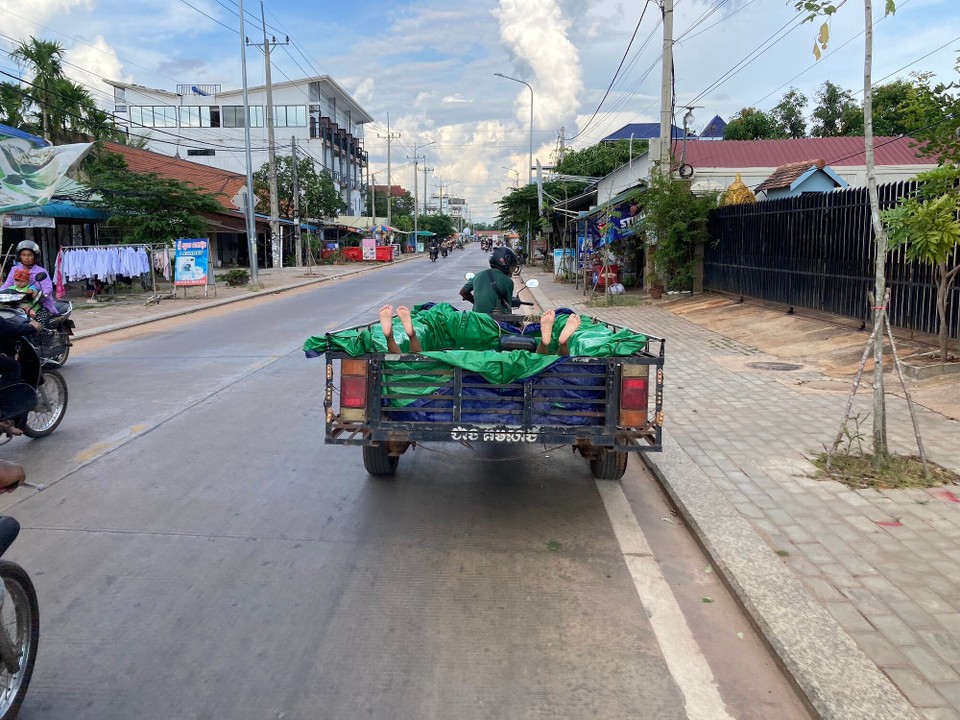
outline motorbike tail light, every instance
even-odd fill
[[[646,425],[648,418],[649,386],[649,366],[636,364],[622,366],[619,417],[619,425],[626,427],[638,427]]]
[[[343,360],[341,366],[341,408],[361,409],[366,407],[367,393],[367,362],[363,360]]]

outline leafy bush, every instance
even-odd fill
[[[250,278],[250,274],[246,269],[240,268],[233,268],[220,275],[220,278],[225,281],[228,286],[242,286],[248,284]]]

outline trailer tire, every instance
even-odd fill
[[[599,448],[599,453],[596,458],[589,460],[591,472],[595,479],[606,480],[618,480],[622,478],[627,467],[628,453],[624,451],[611,450],[604,448]]]
[[[391,477],[395,475],[399,459],[398,457],[391,457],[387,448],[383,443],[376,445],[366,445],[362,447],[363,463],[365,468],[370,475],[377,477]]]

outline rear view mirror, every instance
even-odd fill
[[[535,278],[532,278],[525,281],[525,286],[529,288],[535,288],[539,286],[539,280]]]
[[[46,279],[47,279],[48,275],[46,273],[42,272],[36,275],[35,279],[38,281],[42,281]]]
[[[467,272],[464,277],[467,281],[471,280],[475,277],[475,273],[471,272]]]

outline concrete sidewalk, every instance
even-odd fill
[[[850,380],[831,389],[820,369],[779,351],[775,356],[695,324],[669,309],[674,303],[586,307],[582,290],[533,271],[542,284],[534,292],[543,307],[562,307],[666,338],[664,453],[644,456],[710,556],[813,707],[823,717],[847,720],[922,717],[939,720],[960,720],[960,489],[852,490],[837,482],[814,480],[808,457],[833,441],[848,397]],[[919,407],[919,421],[928,459],[960,472],[960,423]],[[887,404],[890,449],[909,455],[917,452],[905,401],[891,395]],[[871,396],[869,377],[857,397],[854,413],[869,416]],[[799,368],[786,372],[770,369],[786,361],[794,361]],[[863,425],[869,442],[869,420]]]

